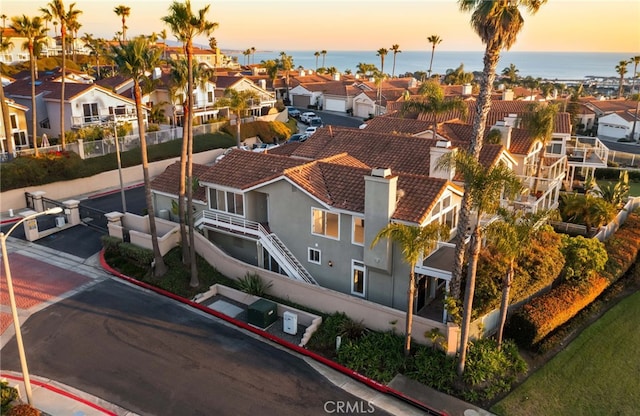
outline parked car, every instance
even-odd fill
[[[308,127],[307,128],[305,131],[305,134],[308,136],[310,136],[314,134],[317,130],[318,127],[312,126]]]
[[[308,139],[308,135],[304,133],[296,133],[298,134],[294,134],[286,141],[289,142],[303,142]]]
[[[297,109],[294,107],[287,107],[289,117],[299,118],[301,116],[301,112]]]
[[[264,143],[260,143],[256,145],[255,145],[252,151],[261,153],[273,148],[280,146],[277,144]]]
[[[223,153],[216,157],[215,162],[219,162],[221,160],[232,151],[239,148],[235,147],[233,147],[227,148]],[[252,150],[247,146],[242,145],[239,150],[243,150],[247,151]]]
[[[300,117],[300,121],[304,123],[309,123],[309,119],[313,117],[316,117],[316,114],[313,112],[304,112]]]
[[[323,122],[321,118],[317,116],[309,118],[308,124],[311,126],[319,127],[323,127],[324,126]]]

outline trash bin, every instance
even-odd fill
[[[57,216],[59,217],[55,217],[55,221],[56,227],[61,228],[65,226],[66,221],[64,216]]]

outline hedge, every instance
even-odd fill
[[[506,336],[515,339],[521,346],[530,347],[542,340],[554,330],[568,321],[581,310],[595,300],[608,286],[622,276],[631,266],[635,262],[640,246],[640,217],[637,213],[633,213],[616,233],[605,244],[609,257],[604,271],[592,276],[581,283],[563,282],[550,291],[534,299],[512,315],[506,327]]]

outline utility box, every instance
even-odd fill
[[[248,323],[264,329],[265,328],[277,321],[277,307],[276,303],[263,299],[261,299],[251,304],[248,308]]]
[[[59,217],[55,217],[55,219],[56,227],[61,228],[65,226],[65,217],[63,216],[57,216]]]
[[[292,335],[297,335],[297,314],[287,311],[283,312],[283,332]]]

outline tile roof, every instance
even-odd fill
[[[445,123],[439,127],[438,134],[453,141],[460,141],[469,142],[473,136],[473,126],[468,124],[456,123]],[[528,155],[530,151],[531,151],[535,141],[527,130],[521,129],[513,128],[511,134],[511,145],[509,149],[510,153],[521,155]],[[485,139],[491,130],[489,126],[485,131]]]
[[[432,129],[433,125],[431,122],[414,119],[404,119],[396,117],[387,117],[384,116],[380,117],[375,117],[365,122],[366,127],[363,129],[383,133],[389,133],[387,134],[401,133],[413,135],[416,135]]]
[[[621,111],[631,110],[635,110],[636,105],[636,101],[621,99],[614,99],[610,100],[592,100],[587,103],[597,112],[604,113],[609,113]]]
[[[200,178],[200,182],[212,183],[231,188],[241,190],[246,189],[261,183],[275,178],[281,175],[284,169],[296,166],[305,163],[305,161],[284,156],[276,155],[269,153],[258,153],[235,149],[221,160],[209,168]]]
[[[177,196],[179,192],[180,164],[178,161],[173,164],[168,166],[165,171],[155,177],[151,182],[151,189],[157,191]],[[206,188],[200,185],[193,193],[193,200],[207,202],[207,195]],[[193,176],[200,179],[207,170],[209,166],[198,164],[193,164]]]

